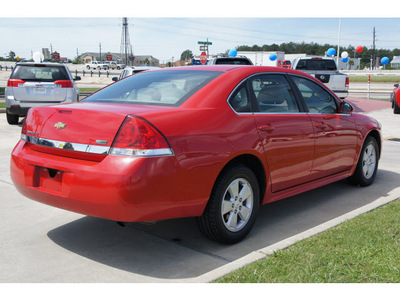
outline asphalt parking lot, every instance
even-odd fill
[[[0,190],[1,196],[0,207],[0,234],[2,241],[0,248],[0,282],[16,283],[38,282],[42,283],[55,282],[193,282],[207,282],[239,266],[264,255],[267,251],[283,241],[290,241],[294,235],[301,238],[302,234],[333,220],[343,220],[342,216],[365,207],[370,208],[400,198],[400,142],[389,138],[400,138],[400,115],[394,115],[390,107],[368,112],[383,124],[383,150],[376,181],[372,186],[365,188],[353,187],[342,181],[261,207],[257,222],[248,237],[239,244],[228,246],[212,242],[203,237],[197,228],[195,218],[190,218],[162,221],[155,224],[132,224],[126,227],[121,227],[114,222],[81,215],[51,207],[28,199],[19,194],[13,186],[9,173],[10,152],[19,139],[21,125],[11,126],[7,124],[5,114],[0,114]]]

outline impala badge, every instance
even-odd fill
[[[67,124],[66,124],[62,122],[58,122],[53,126],[59,130],[63,129],[65,128]]]

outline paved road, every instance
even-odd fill
[[[203,238],[197,228],[195,218],[190,218],[162,221],[154,225],[138,224],[122,227],[113,222],[72,213],[29,200],[18,193],[13,186],[9,174],[9,159],[12,148],[18,140],[21,126],[6,125],[5,114],[0,114],[0,235],[2,239],[0,246],[0,282],[173,282],[206,282],[220,274],[222,269],[228,271],[236,267],[254,252],[261,255],[259,250],[273,245],[368,204],[374,205],[378,198],[390,201],[400,197],[400,142],[385,140],[378,176],[374,185],[366,188],[353,187],[344,182],[336,183],[262,207],[254,228],[248,237],[241,243],[229,246],[221,245]],[[383,133],[385,137],[400,136],[398,125],[400,116],[394,115],[390,109],[383,109],[367,113],[378,118],[383,124]]]

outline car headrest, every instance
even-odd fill
[[[276,85],[265,85],[261,90],[258,95],[257,99],[259,103],[272,105],[275,104],[281,104],[285,102],[286,100],[290,99],[290,96],[286,88],[282,86]]]

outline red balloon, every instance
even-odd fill
[[[363,51],[363,47],[361,46],[357,46],[356,48],[356,52],[359,53]]]

